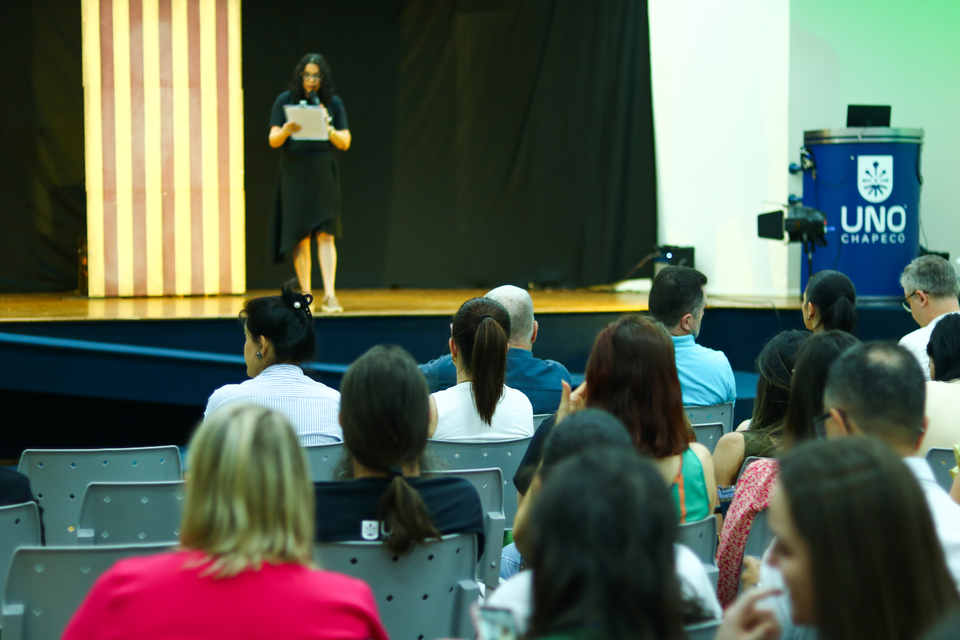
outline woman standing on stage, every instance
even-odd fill
[[[295,270],[303,292],[311,292],[311,236],[316,236],[324,289],[321,312],[342,312],[335,294],[336,255],[335,238],[341,235],[339,169],[334,149],[344,151],[350,147],[351,139],[344,105],[335,91],[329,66],[322,55],[312,53],[304,56],[297,64],[288,90],[278,96],[273,106],[270,122],[269,145],[282,151],[268,238],[268,258],[275,263],[283,262],[283,254],[292,251]],[[329,141],[289,139],[301,126],[287,120],[283,105],[319,104],[324,108],[327,121]]]

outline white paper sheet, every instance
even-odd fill
[[[326,117],[326,109],[322,106],[296,105],[284,105],[285,114],[288,121],[295,122],[301,126],[300,130],[289,137],[294,140],[316,140],[325,141],[329,139]]]

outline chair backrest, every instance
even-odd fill
[[[720,438],[724,433],[724,425],[718,421],[717,423],[695,424],[693,428],[698,443],[703,445],[709,450],[711,454],[714,452],[716,445]]]
[[[720,422],[723,426],[723,433],[728,433],[733,430],[734,408],[734,404],[731,402],[709,406],[687,406],[683,408],[692,425],[712,423]]]
[[[718,632],[721,622],[720,620],[714,620],[685,627],[685,631],[687,635],[688,640],[714,640]]]
[[[750,528],[744,548],[744,556],[749,555],[761,558],[774,537],[773,533],[768,524],[768,514],[767,509],[763,509],[756,514]]]
[[[448,469],[457,471],[468,469],[484,469],[494,467],[501,469],[504,488],[504,512],[506,529],[511,531],[517,508],[516,492],[510,488],[513,478],[519,467],[531,439],[531,437],[498,442],[482,443],[469,443],[433,440],[428,440],[427,451],[446,463]]]
[[[311,475],[314,482],[329,481],[335,480],[334,471],[338,464],[339,464],[344,453],[344,443],[338,443],[309,446],[304,447],[309,463],[311,471]]]
[[[174,543],[178,541],[184,501],[184,483],[180,481],[166,482],[126,483],[90,483],[86,490],[80,511],[77,541],[79,545],[117,545],[121,544]]]
[[[451,470],[436,472],[440,475],[453,475],[464,478],[472,484],[479,494],[484,517],[485,544],[479,564],[479,573],[481,581],[487,586],[494,589],[499,585],[500,575],[500,564],[505,522],[503,508],[504,503],[502,474],[499,468],[452,471]]]
[[[534,430],[536,430],[545,420],[554,414],[546,413],[548,414],[533,414],[533,420]]]
[[[171,549],[167,544],[88,547],[21,547],[14,554],[2,599],[2,618],[3,640],[47,640],[60,637],[70,619],[98,577],[117,561],[128,557],[153,554]]]
[[[737,481],[739,479],[750,465],[754,462],[758,460],[767,459],[760,457],[754,456],[750,456],[745,459],[737,476]]]
[[[392,640],[426,640],[445,637],[470,638],[475,636],[468,608],[479,599],[479,586],[475,579],[476,536],[472,534],[447,536],[440,540],[417,545],[410,554],[402,556],[393,553],[380,542],[355,542],[317,543],[314,547],[314,559],[319,566],[364,580],[371,586],[384,627]]]
[[[119,449],[57,450],[27,450],[22,453],[18,470],[28,476],[32,490],[43,508],[46,542],[50,545],[76,545],[78,521],[82,502],[87,485],[92,482],[127,482],[178,481],[182,479],[180,453],[176,446]]]
[[[957,465],[953,449],[943,448],[930,448],[925,457],[932,470],[938,484],[947,491],[949,492],[952,486],[953,479],[950,474],[950,470]]]
[[[39,513],[37,506],[33,501],[21,504],[0,507],[0,587],[6,584],[7,573],[13,554],[18,547],[39,547],[41,543]]]
[[[711,515],[701,520],[678,525],[678,542],[690,548],[704,564],[715,564],[718,544],[717,527],[717,519]]]

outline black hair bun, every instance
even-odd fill
[[[303,313],[307,317],[312,317],[310,306],[314,299],[312,295],[308,293],[303,293],[296,290],[295,285],[299,283],[296,279],[292,279],[283,285],[281,295],[282,299],[289,304],[296,311]]]

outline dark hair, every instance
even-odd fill
[[[385,541],[392,552],[403,553],[410,551],[415,543],[440,535],[421,496],[402,476],[402,465],[418,461],[426,446],[429,422],[429,391],[424,376],[409,353],[400,346],[374,346],[354,362],[344,376],[341,384],[340,416],[346,449],[352,458],[369,469],[391,473],[392,478],[379,503],[379,518],[389,526],[391,534]]]
[[[530,528],[531,550],[526,563],[533,568],[533,607],[528,637],[543,637],[585,630],[606,640],[645,639],[669,640],[683,638],[681,591],[674,564],[674,543],[676,535],[676,513],[669,489],[654,465],[631,451],[605,447],[587,450],[557,465],[533,506]]]
[[[891,438],[898,442],[911,443],[922,433],[925,411],[925,378],[915,357],[907,349],[894,343],[881,342],[860,345],[846,351],[831,364],[824,389],[824,409],[839,408],[864,432],[885,439]]]
[[[780,333],[767,342],[756,361],[756,366],[759,376],[749,431],[766,437],[766,442],[757,456],[769,457],[779,449],[788,408],[793,374],[799,348],[810,335],[807,331],[788,330]]]
[[[295,68],[288,88],[290,92],[290,103],[295,104],[305,99],[302,74],[308,64],[315,64],[320,68],[321,80],[317,94],[320,101],[323,105],[329,107],[335,92],[335,88],[332,73],[328,64],[322,54],[310,53],[303,56],[297,64]]]
[[[856,332],[857,321],[856,312],[856,292],[852,281],[844,274],[838,271],[824,270],[813,275],[809,280],[805,291],[807,301],[816,305],[820,315],[820,325],[826,330],[838,330],[853,334]]]
[[[934,380],[947,382],[960,379],[960,314],[947,314],[940,318],[935,325],[926,349],[930,359],[934,364]]]
[[[707,277],[702,273],[690,267],[678,266],[668,266],[659,272],[654,279],[650,292],[648,304],[650,314],[669,328],[676,327],[684,315],[696,313],[703,304],[704,298],[703,288],[707,283]]]
[[[492,299],[478,297],[466,301],[453,317],[451,332],[459,350],[465,370],[471,375],[475,406],[482,420],[490,425],[498,403],[504,392],[506,357],[510,332],[510,318],[504,307]]]
[[[783,450],[817,438],[813,420],[823,412],[823,394],[828,370],[832,362],[848,349],[861,343],[857,338],[848,333],[840,331],[827,331],[811,335],[800,347],[797,353],[784,428]]]
[[[685,423],[681,390],[676,367],[672,339],[651,320],[632,313],[622,317],[602,330],[596,339],[586,366],[587,406],[606,410],[622,421],[638,451],[657,459],[680,454],[688,448],[690,440]]]
[[[607,446],[633,450],[633,444],[629,435],[622,423],[616,417],[605,411],[598,409],[584,409],[568,417],[552,429],[543,447],[542,464],[540,471],[541,478],[545,480],[554,466],[572,456],[590,448]]]
[[[300,293],[294,287],[298,280],[294,279],[283,284],[281,296],[268,296],[246,300],[238,317],[253,337],[266,337],[272,344],[278,362],[286,362],[297,364],[312,359],[316,351],[316,341],[312,315],[309,306],[313,300],[312,295]]]
[[[781,460],[779,482],[787,498],[790,514],[796,530],[810,550],[812,581],[819,637],[827,640],[852,638],[902,640],[917,638],[960,603],[956,588],[946,566],[945,559],[924,494],[912,472],[890,448],[873,438],[844,438],[832,441],[809,443],[792,451]]]

